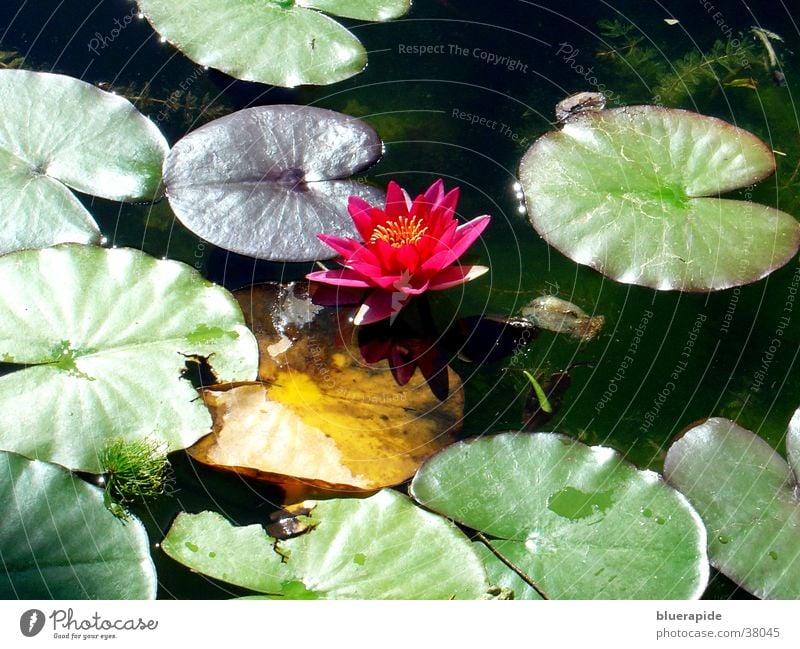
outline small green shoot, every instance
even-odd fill
[[[552,414],[553,410],[551,405],[544,391],[538,382],[532,374],[526,370],[523,370],[523,374],[527,377],[531,384],[538,400],[541,408],[545,413]]]

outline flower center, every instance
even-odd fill
[[[394,221],[390,221],[375,227],[370,238],[370,243],[373,244],[381,240],[396,248],[411,244],[417,244],[428,230],[428,226],[423,224],[422,220],[415,216],[400,216]]]

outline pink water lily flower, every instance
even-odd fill
[[[388,186],[384,210],[373,206],[358,197],[350,196],[348,209],[363,243],[354,239],[321,234],[319,239],[339,253],[343,268],[309,273],[307,279],[339,287],[352,304],[353,291],[360,291],[364,300],[354,319],[354,324],[361,325],[395,317],[412,296],[431,290],[442,290],[459,285],[476,278],[488,271],[488,267],[455,265],[456,261],[483,232],[491,219],[487,214],[460,226],[454,214],[460,190],[456,188],[445,194],[443,181],[439,179],[423,194],[412,201],[407,193],[392,180]]]

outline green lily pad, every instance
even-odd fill
[[[567,121],[561,130],[548,133],[535,142],[521,161],[520,176],[532,225],[546,241],[574,261],[587,265],[618,281],[662,290],[707,291],[723,289],[756,281],[786,263],[800,248],[800,226],[791,215],[754,202],[719,199],[716,195],[753,184],[775,172],[775,160],[768,146],[756,137],[721,120],[685,111],[651,106],[633,106],[578,114]]]
[[[20,249],[44,247],[63,242],[91,243],[101,240],[97,224],[70,189],[112,200],[125,201],[150,200],[158,196],[163,162],[168,149],[167,142],[154,124],[140,113],[125,99],[77,79],[61,75],[20,70],[0,70],[0,246],[0,254]]]
[[[317,502],[308,515],[313,527],[298,537],[277,541],[269,536],[259,524],[236,528],[215,512],[179,515],[162,544],[163,550],[174,559],[202,574],[275,597],[301,599],[469,599],[480,597],[488,588],[483,564],[464,535],[449,521],[414,506],[409,499],[396,492],[384,490],[367,499],[337,499]]]
[[[366,21],[384,21],[398,18],[407,13],[411,6],[411,0],[295,0],[298,6],[321,11],[332,15]]]
[[[31,461],[11,453],[0,452],[0,595],[2,599],[151,599],[156,595],[156,577],[144,528],[137,519],[131,518],[124,524],[105,508],[102,491],[77,478],[61,467],[38,461]]]
[[[698,517],[682,495],[665,485],[655,473],[637,470],[609,448],[587,446],[563,436],[550,433],[524,434],[507,433],[454,444],[426,461],[411,484],[412,496],[425,506],[485,534],[497,550],[534,581],[552,599],[672,599],[700,597],[708,580],[705,531]]]
[[[511,590],[514,595],[514,599],[521,600],[543,600],[542,596],[504,563],[492,553],[484,543],[480,542],[474,542],[474,547],[483,560],[489,579],[489,581],[492,585]]]
[[[800,409],[797,409],[789,423],[786,440],[787,456],[790,465],[796,477],[800,482]]]
[[[155,259],[134,249],[106,249],[67,243],[50,249],[17,252],[0,257],[0,359],[26,367],[0,377],[0,448],[88,472],[103,472],[98,456],[111,440],[151,439],[169,451],[187,447],[211,430],[211,418],[191,383],[181,376],[190,357],[205,357],[221,381],[253,380],[257,371],[257,343],[245,325],[241,311],[231,294],[207,281],[185,263]]]
[[[228,0],[223,3],[216,0],[138,0],[139,8],[160,35],[197,63],[216,68],[239,79],[289,87],[305,84],[323,85],[337,82],[357,74],[367,65],[367,54],[358,39],[345,28],[316,9],[337,15],[366,20],[389,20],[405,13],[411,4],[406,0],[298,0]]]
[[[703,519],[708,530],[709,556],[713,565],[748,591],[761,598],[778,599],[800,599],[800,496],[797,473],[760,437],[725,418],[711,418],[687,432],[670,447],[665,462],[665,475],[671,484],[684,493]],[[797,442],[797,431],[793,426],[789,436],[794,446]]]
[[[283,261],[307,261],[330,258],[336,254],[316,237],[320,232],[349,238],[358,236],[347,210],[348,197],[354,195],[372,203],[384,202],[384,192],[349,177],[373,164],[382,154],[382,142],[370,125],[355,118],[322,108],[290,105],[273,105],[242,110],[209,123],[189,134],[176,143],[166,160],[164,174],[169,202],[176,215],[189,230],[217,246],[256,258]]]

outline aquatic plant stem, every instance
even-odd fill
[[[533,579],[529,576],[493,546],[490,540],[482,533],[478,531],[475,537],[484,544],[497,558],[514,572],[527,584],[537,592],[543,599],[548,600],[552,599],[533,581]]]

